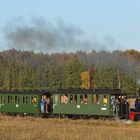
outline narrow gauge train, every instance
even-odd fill
[[[41,114],[47,116],[51,115],[52,116],[59,116],[57,115],[66,116],[88,116],[86,117],[94,116],[98,117],[99,116],[109,117],[118,116],[122,118],[127,118],[129,115],[129,108],[126,101],[127,97],[126,95],[122,93],[119,89],[60,89],[62,90],[50,91],[44,91],[46,90],[39,91],[35,90],[29,91],[0,91],[0,112],[4,113],[29,114]]]

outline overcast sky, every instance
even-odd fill
[[[115,42],[118,46],[118,48],[116,44],[112,49],[111,46],[109,46],[111,50],[114,49],[119,49],[123,50],[128,49],[135,49],[140,51],[140,0],[3,0],[0,4],[0,38],[1,36],[0,43],[0,50],[8,49],[9,46],[6,45],[3,38],[4,30],[2,29],[8,26],[6,25],[12,23],[14,19],[18,19],[20,17],[29,22],[32,18],[36,18],[41,17],[46,20],[54,23],[55,21],[60,20],[64,21],[66,25],[74,25],[81,29],[85,33],[87,38],[94,39],[100,42],[106,41],[106,38],[111,38],[111,41]]]

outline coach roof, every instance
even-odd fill
[[[51,92],[54,94],[104,94],[119,95],[124,95],[124,93],[122,93],[120,89],[105,88],[103,89],[104,88],[100,89],[74,89],[70,88],[72,89],[61,89]]]
[[[48,94],[51,92],[48,90],[11,90],[7,91],[3,90],[0,90],[0,94]]]

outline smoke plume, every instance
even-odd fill
[[[15,22],[8,23],[4,29],[5,41],[7,44],[9,48],[14,48],[20,50],[30,50],[42,52],[72,52],[80,50],[85,51],[90,51],[94,50],[98,51],[103,50],[108,50],[108,45],[104,43],[100,43],[99,41],[95,41],[95,39],[87,39],[86,40],[84,31],[82,30],[78,27],[74,25],[70,25],[61,20],[58,20],[54,23],[49,22],[42,18],[36,18],[28,22],[23,18],[18,18],[13,21]],[[111,42],[113,42],[112,39]]]

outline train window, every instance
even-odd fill
[[[96,95],[92,95],[92,99],[91,97],[92,101],[92,104],[96,103]]]
[[[68,95],[66,93],[65,95],[61,95],[60,98],[60,103],[68,103]]]
[[[15,98],[15,103],[18,103],[18,100],[16,99],[18,99],[16,95]]]
[[[96,104],[100,104],[100,102],[99,95],[96,95]]]
[[[54,98],[55,103],[58,103],[58,97],[59,99],[58,95],[55,95]]]
[[[26,95],[25,100],[26,105],[28,102],[28,97]]]
[[[84,95],[84,103],[87,104],[88,104],[88,96],[86,95]]]
[[[63,97],[64,96],[60,95],[60,103],[63,103]]]
[[[10,103],[10,97],[8,95],[8,103]]]
[[[23,103],[25,103],[25,97],[23,95]]]
[[[103,97],[103,105],[106,106],[107,104],[107,96],[105,94]]]
[[[34,100],[33,102],[33,98],[35,97],[31,96],[31,102],[33,105]]]
[[[13,103],[13,97],[11,95],[10,99],[10,103]]]
[[[2,102],[2,96],[0,96],[0,105]]]
[[[2,104],[5,103],[5,96],[1,96],[1,102]]]
[[[20,99],[18,95],[17,102],[18,103],[20,103]]]
[[[15,96],[15,102],[16,104],[19,103],[19,97],[17,96]]]
[[[82,105],[83,101],[83,95],[80,95],[80,102]]]
[[[1,102],[2,105],[2,98],[3,100],[2,96],[0,96],[1,100],[0,98]]]
[[[73,95],[70,95],[70,103],[73,103]]]
[[[10,103],[10,96],[8,96],[8,103]]]
[[[0,96],[0,104],[4,103],[3,102],[3,97],[5,96]]]
[[[6,98],[7,97],[3,96],[3,103],[6,103]]]
[[[37,102],[37,98],[34,96],[31,97],[31,102],[32,104],[36,104]]]
[[[13,101],[12,96],[8,96],[8,103],[12,103]]]
[[[77,95],[74,95],[74,103],[77,103]]]
[[[64,95],[60,95],[60,103],[64,103]]]

